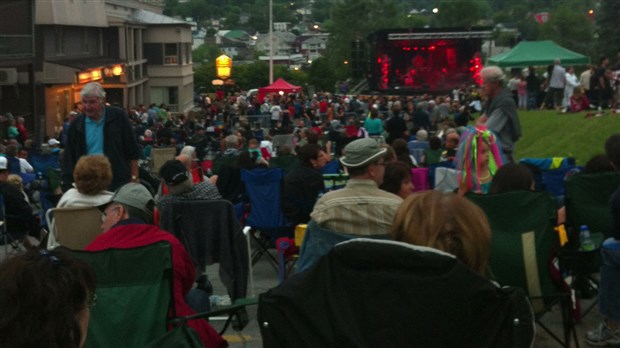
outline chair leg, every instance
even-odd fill
[[[251,226],[248,226],[244,227],[243,232],[244,233],[246,237],[248,256],[249,281],[250,292],[250,296],[253,297],[255,296],[254,291],[253,263],[251,255],[251,240],[250,242]]]

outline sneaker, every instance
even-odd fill
[[[586,336],[586,340],[589,345],[594,346],[604,346],[620,344],[620,328],[613,330],[609,328],[605,322],[602,322],[596,330],[591,331],[587,332]]]

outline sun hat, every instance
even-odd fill
[[[377,141],[371,138],[362,138],[354,141],[345,146],[345,156],[340,159],[342,164],[347,167],[358,167],[366,165],[374,161],[383,155],[387,150],[387,148],[383,148],[378,145]]]

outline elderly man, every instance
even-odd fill
[[[490,66],[481,70],[481,74],[483,91],[489,99],[488,105],[482,116],[478,120],[478,124],[485,124],[488,129],[494,132],[500,141],[506,160],[514,163],[513,153],[515,144],[521,136],[521,129],[520,122],[517,111],[517,107],[511,94],[503,85],[504,75],[501,69],[496,66]]]
[[[175,236],[152,225],[154,201],[151,195],[145,187],[139,184],[129,183],[118,189],[112,197],[109,203],[103,207],[105,219],[101,227],[102,233],[84,249],[88,251],[99,251],[113,248],[126,249],[149,245],[159,242],[165,242],[170,243],[172,251],[173,273],[173,289],[174,303],[177,315],[182,316],[195,314],[186,302],[185,298],[190,291],[195,280],[195,270],[194,265],[189,255],[183,246]],[[187,325],[197,331],[205,347],[224,347],[228,345],[205,320],[190,320]]]
[[[70,189],[73,181],[72,173],[75,165],[80,157],[84,155],[104,154],[108,158],[112,166],[113,179],[109,189],[112,191],[130,181],[135,183],[139,182],[138,162],[140,151],[127,113],[120,108],[105,106],[105,99],[106,93],[101,85],[95,81],[85,85],[80,93],[83,109],[83,113],[73,120],[69,127],[66,147],[64,152],[62,185],[63,191]]]
[[[195,186],[193,183],[192,175],[185,165],[180,160],[168,160],[161,168],[159,173],[163,184],[167,186],[170,194],[159,197],[157,204],[159,211],[169,205],[182,200],[217,200],[222,198],[215,185],[208,181],[199,182]]]
[[[336,232],[365,236],[376,235],[385,235],[390,233],[393,219],[398,208],[402,202],[402,198],[377,188],[383,181],[385,170],[384,155],[387,149],[380,147],[374,139],[366,138],[353,141],[345,147],[345,156],[340,159],[348,171],[350,178],[345,187],[340,190],[329,192],[318,200],[311,214],[311,218],[320,226]]]

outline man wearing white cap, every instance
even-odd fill
[[[402,198],[377,188],[383,181],[385,170],[384,154],[388,149],[380,147],[374,139],[366,138],[353,141],[345,147],[345,156],[340,159],[341,163],[347,168],[350,178],[344,189],[329,192],[318,200],[311,214],[312,220],[322,227],[337,232],[364,236],[379,235],[385,235],[390,233],[393,219],[398,208],[402,202]]]

